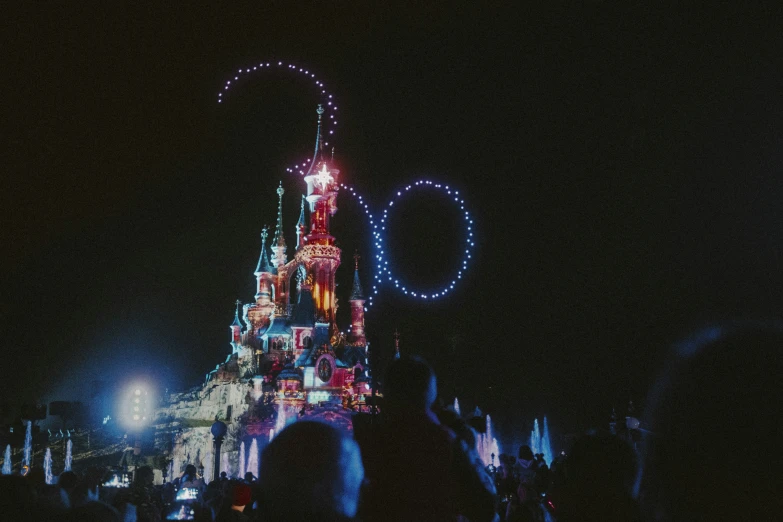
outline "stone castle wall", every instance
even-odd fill
[[[168,458],[172,459],[174,477],[180,476],[187,464],[203,465],[205,469],[205,476],[211,480],[213,465],[213,441],[210,429],[216,418],[226,423],[229,428],[221,453],[228,455],[221,458],[231,463],[237,462],[240,427],[237,421],[240,416],[246,413],[251,403],[251,388],[248,383],[237,379],[232,381],[213,381],[187,392],[171,394],[168,401],[155,411],[156,447],[163,452],[168,452]],[[236,470],[228,470],[231,474]]]

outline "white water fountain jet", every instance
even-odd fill
[[[168,477],[169,481],[173,481],[174,479],[174,461],[172,460],[170,461],[169,462],[168,473]]]
[[[31,461],[32,435],[31,421],[28,420],[27,423],[25,439],[24,447],[23,460],[23,465],[30,467]]]
[[[272,428],[269,433],[269,441],[270,443],[273,439],[275,435],[275,430],[276,429]]]
[[[552,464],[553,456],[550,439],[547,417],[545,415],[543,422],[543,432],[541,440],[541,449],[540,453],[544,453],[544,459],[547,464]]]
[[[181,462],[179,457],[175,457],[172,462],[172,472],[170,476],[172,481],[178,476],[180,475],[182,470],[181,467]]]
[[[257,440],[253,438],[248,454],[248,461],[247,468],[246,472],[251,472],[254,476],[258,477],[259,467],[259,450]]]
[[[64,467],[64,471],[71,471],[72,467],[72,441],[69,437],[66,444],[66,453]]]
[[[211,450],[205,453],[203,458],[201,462],[201,466],[203,467],[203,479],[205,484],[209,484],[215,478],[213,477],[214,471],[214,457]]]
[[[6,446],[4,457],[4,461],[2,469],[2,475],[10,475],[12,472],[11,453],[11,449],[10,444]]]
[[[45,454],[43,467],[45,475],[45,484],[52,484],[53,482],[52,465],[52,461],[51,450],[47,447]]]
[[[239,456],[238,469],[238,477],[240,480],[244,478],[245,472],[245,457],[246,459],[245,450],[245,444],[243,440],[240,444]]]
[[[285,428],[287,421],[287,413],[285,408],[282,403],[278,408],[276,423],[274,430],[274,432],[278,434]]]
[[[457,415],[461,415],[459,403],[457,398],[455,397],[453,406],[454,410],[457,414]]]
[[[541,453],[541,437],[539,425],[538,420],[534,418],[534,427],[531,433],[529,441],[529,445],[531,450],[534,455],[540,453]]]
[[[491,419],[488,414],[486,417],[486,431],[482,434],[478,434],[477,441],[477,451],[481,459],[485,466],[493,464],[493,460],[497,461],[500,451],[497,439],[492,436],[492,430]]]

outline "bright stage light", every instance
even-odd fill
[[[132,385],[124,387],[124,392],[120,393],[118,408],[116,417],[126,429],[141,429],[150,424],[153,419],[154,413],[154,395],[151,390],[151,387],[145,383],[136,381]]]

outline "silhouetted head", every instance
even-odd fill
[[[524,445],[519,448],[518,455],[519,458],[525,460],[533,460],[534,456],[530,447],[526,445]]]
[[[645,460],[641,488],[646,511],[658,514],[660,520],[724,519],[728,516],[746,520],[771,520],[781,512],[780,493],[783,488],[782,472],[783,468],[779,448],[780,405],[783,401],[783,388],[780,377],[783,372],[783,329],[778,323],[735,323],[704,330],[676,346],[664,373],[654,388],[643,425],[654,433],[645,443]]]
[[[227,473],[224,471],[220,473],[220,479],[223,480],[227,480]]]
[[[29,473],[25,477],[28,481],[34,488],[38,488],[42,487],[46,485],[46,476],[43,468],[39,467],[32,467]]]
[[[186,466],[185,471],[185,475],[188,476],[195,478],[197,473],[197,470],[195,466],[196,465],[190,464]]]
[[[466,443],[469,448],[472,448],[476,446],[476,434],[473,428],[453,411],[451,410],[443,409],[438,412],[437,416],[440,423],[453,431],[458,438]]]
[[[387,369],[384,384],[384,398],[388,406],[400,409],[421,409],[428,410],[435,401],[437,394],[436,378],[434,372],[427,362],[417,356],[402,356],[390,363]]]
[[[246,472],[244,477],[246,482],[253,482],[256,478],[252,472],[248,471],[249,472]]]
[[[300,421],[290,425],[274,438],[262,453],[260,474],[258,483],[263,507],[263,520],[285,520],[339,517],[353,517],[356,513],[360,488],[364,474],[359,448],[353,440],[336,428],[321,422]]]
[[[59,475],[58,479],[57,484],[60,488],[64,490],[69,491],[73,490],[76,486],[79,480],[78,475],[72,471],[65,471]]]
[[[154,481],[154,474],[153,469],[149,466],[142,466],[136,470],[135,475],[135,483],[143,486],[152,485]]]

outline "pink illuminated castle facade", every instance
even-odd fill
[[[354,256],[354,274],[352,290],[348,297],[351,311],[351,323],[348,335],[344,335],[336,323],[337,302],[335,276],[343,255],[330,230],[330,219],[337,211],[338,170],[324,152],[321,124],[323,109],[319,106],[315,153],[305,177],[306,196],[302,195],[300,216],[295,226],[296,246],[290,251],[284,236],[282,207],[284,191],[282,184],[277,188],[278,202],[277,222],[271,241],[266,227],[262,232],[261,254],[255,271],[256,285],[255,301],[245,304],[238,301],[234,322],[230,325],[232,353],[225,362],[207,375],[206,386],[223,382],[247,381],[252,385],[248,394],[253,399],[241,420],[246,436],[266,436],[279,423],[277,419],[316,416],[350,428],[350,413],[365,408],[370,390],[367,343],[364,324],[365,303],[359,277],[358,256]]]

